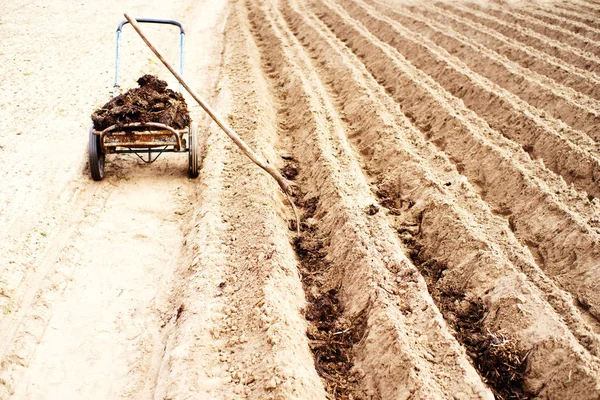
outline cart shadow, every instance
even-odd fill
[[[144,180],[171,180],[174,178],[183,178],[188,179],[188,158],[186,153],[185,157],[180,154],[164,154],[152,163],[148,163],[144,162],[134,155],[125,155],[117,154],[107,156],[105,162],[105,176],[104,181],[115,183],[122,181],[128,181],[133,179]],[[85,172],[86,176],[89,177],[89,165],[86,165]]]

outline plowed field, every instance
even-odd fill
[[[136,0],[95,3],[50,2],[44,6],[22,1],[5,3],[0,21],[2,71],[0,97],[0,398],[315,399],[599,399],[600,387],[600,2],[589,0],[545,2],[420,2],[381,0],[282,0],[180,1],[152,5]],[[186,26],[186,76],[240,136],[290,180],[301,217],[301,236],[296,236],[293,215],[276,182],[249,161],[190,98],[187,103],[207,143],[199,179],[186,178],[187,158],[173,153],[148,166],[132,157],[109,156],[104,182],[89,179],[86,147],[90,113],[107,100],[112,78],[113,32],[123,13],[177,19]],[[126,88],[145,72],[170,77],[131,29],[127,30],[122,74]],[[152,40],[173,59],[177,59],[177,33],[148,28]]]

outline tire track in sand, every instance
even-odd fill
[[[100,63],[89,63],[90,59],[109,56],[113,52],[105,47],[110,41],[98,32],[106,27],[104,23],[91,25],[86,22],[92,14],[106,17],[112,4],[101,12],[90,7],[79,7],[68,15],[75,21],[70,26],[55,23],[55,17],[63,15],[64,6],[55,2],[46,6],[15,3],[13,9],[5,11],[2,23],[3,55],[17,62],[5,64],[7,74],[18,78],[2,81],[2,111],[11,117],[2,120],[2,130],[8,133],[2,143],[3,182],[2,199],[2,293],[0,331],[2,335],[0,365],[0,397],[3,398],[25,384],[22,377],[33,365],[33,358],[40,347],[39,342],[49,333],[57,302],[73,285],[73,278],[84,262],[88,247],[79,240],[80,232],[98,216],[98,207],[102,207],[113,192],[111,187],[90,186],[84,159],[89,121],[87,116],[94,103],[91,96],[82,97],[75,95],[85,83],[86,93],[101,92],[108,88],[96,78],[106,73]],[[50,41],[60,40],[65,46],[40,46],[40,38]],[[82,35],[70,41],[69,30],[78,30]],[[45,389],[46,396],[55,393],[49,384]],[[65,65],[77,73],[63,74]],[[39,375],[35,380],[43,381]]]
[[[49,323],[50,316],[45,309],[50,307],[50,302],[63,292],[71,279],[77,262],[77,257],[67,255],[73,235],[80,229],[84,216],[93,220],[97,215],[84,214],[84,210],[88,209],[92,203],[103,204],[110,191],[97,196],[100,191],[97,187],[90,190],[83,190],[73,200],[69,222],[55,233],[51,241],[45,248],[42,255],[32,267],[32,271],[25,275],[22,281],[10,297],[11,311],[5,314],[0,323],[0,359],[2,363],[0,370],[0,397],[4,397],[14,394],[16,383],[14,376],[20,373],[35,350],[31,343],[32,339],[36,341],[40,341]],[[62,262],[58,266],[59,255]]]

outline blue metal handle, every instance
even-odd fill
[[[180,66],[180,75],[183,76],[184,58],[184,38],[185,34],[184,29],[182,24],[177,21],[173,20],[160,19],[146,18],[136,18],[136,21],[142,23],[167,24],[178,26],[180,29],[180,58],[179,62]],[[130,22],[124,19],[117,27],[116,46],[116,54],[115,77],[113,89],[113,97],[117,95],[119,85],[118,84],[118,77],[120,62],[119,52],[120,48],[120,39],[122,27]],[[181,90],[181,84],[180,86],[180,92]]]
[[[148,23],[165,24],[169,24],[178,26],[180,29],[180,33],[185,34],[183,26],[180,22],[173,20],[162,19],[146,18],[136,18],[136,21],[142,23]],[[124,20],[118,25],[117,30],[117,32],[121,31],[121,30],[124,25],[129,23],[129,21],[125,20]]]

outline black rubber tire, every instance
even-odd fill
[[[89,132],[89,163],[91,176],[93,180],[98,181],[103,180],[104,176],[105,155],[102,150],[100,144],[100,139],[99,135],[93,135],[93,125]]]
[[[200,157],[198,145],[198,130],[196,125],[193,125],[189,131],[188,144],[189,142],[189,165],[188,174],[189,178],[197,178],[199,174],[200,162]]]

